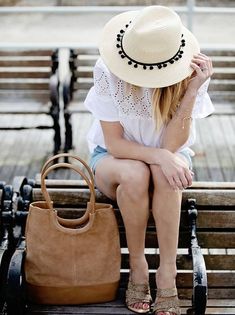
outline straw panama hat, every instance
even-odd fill
[[[102,32],[99,46],[100,54],[106,65],[112,73],[121,79],[137,86],[151,88],[158,88],[172,85],[184,79],[192,74],[193,70],[190,66],[193,55],[200,51],[198,42],[194,35],[185,27],[184,27],[178,14],[166,7],[162,6],[148,6],[141,10],[135,11],[128,11],[115,16],[105,25]]]

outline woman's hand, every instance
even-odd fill
[[[161,159],[160,166],[164,175],[165,175],[169,183],[174,190],[180,189],[181,190],[186,188],[187,187],[192,185],[192,182],[193,172],[189,170],[189,168],[186,162],[182,158],[181,159],[177,153],[173,153],[167,150],[163,149],[162,148],[161,155]]]
[[[198,53],[200,54],[194,56],[190,65],[195,70],[193,75],[189,82],[187,90],[192,90],[197,92],[200,87],[213,73],[213,68],[211,59],[207,56],[201,53]]]

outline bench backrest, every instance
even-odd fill
[[[188,249],[190,246],[190,240],[187,199],[191,198],[196,198],[198,212],[197,229],[198,240],[203,252],[208,273],[209,298],[234,298],[235,294],[235,234],[234,230],[235,224],[235,189],[234,185],[222,187],[219,184],[206,187],[199,184],[183,192],[182,211],[180,229],[179,246],[177,260],[177,266],[179,271],[177,281],[179,289],[179,295],[183,298],[191,298],[192,290],[192,263],[188,255]],[[89,199],[89,192],[86,186],[74,181],[69,187],[65,182],[58,185],[58,181],[52,181],[52,185],[48,180],[49,191],[56,208],[61,216],[66,217],[77,217],[83,215],[86,203]],[[154,271],[158,265],[159,257],[158,246],[156,238],[154,221],[150,214],[146,237],[146,256],[149,264],[150,272],[150,281],[153,288],[154,286]],[[128,255],[123,222],[119,210],[114,202],[115,211],[119,225],[122,253],[121,287],[126,286],[128,275]],[[33,200],[43,200],[40,189],[37,185],[33,190]],[[112,202],[99,192],[97,190],[97,202]]]
[[[209,87],[209,91],[212,101],[226,101],[235,100],[235,50],[231,49],[231,50],[204,49],[203,53],[205,53],[209,56],[211,56],[214,68],[214,73]],[[73,89],[75,93],[74,97],[77,100],[83,100],[87,92],[93,84],[93,68],[97,59],[98,59],[99,55],[97,47],[82,48],[71,51],[70,63],[73,75],[73,80],[74,84]]]
[[[57,51],[36,49],[34,50],[12,49],[10,50],[0,50],[0,94],[1,102],[5,101],[9,102],[9,97],[14,100],[11,101],[23,99],[23,100],[32,99],[40,101],[48,101],[50,95],[49,88],[49,83],[51,75],[55,72],[58,66]]]

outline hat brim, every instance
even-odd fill
[[[187,28],[183,26],[182,32],[184,36],[185,42],[183,57],[176,62],[167,66],[167,67],[159,69],[156,67],[152,70],[145,70],[141,67],[135,68],[131,65],[129,65],[125,59],[122,59],[118,53],[116,38],[118,33],[140,12],[138,11],[129,11],[120,14],[112,18],[105,26],[101,35],[101,38],[99,46],[100,55],[107,66],[112,73],[121,79],[127,82],[137,86],[151,88],[157,88],[169,86],[179,82],[191,75],[193,70],[190,64],[194,54],[200,53],[199,43],[195,37]]]

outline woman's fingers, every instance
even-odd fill
[[[193,60],[192,58],[192,62],[197,64],[201,69],[206,70],[208,71],[211,76],[213,73],[213,69],[212,62],[211,58],[210,58],[207,56],[201,53],[197,54],[199,55],[194,55]]]
[[[176,188],[181,189],[179,190],[183,190],[184,189],[184,185],[183,187],[181,180],[177,177],[174,177],[174,180]]]
[[[190,66],[196,71],[197,75],[201,75],[204,73],[200,70],[202,69],[196,64],[197,63],[191,62]]]
[[[188,187],[192,185],[192,181],[194,173],[191,171],[187,172],[186,171],[185,175],[187,179],[188,183],[188,184],[187,188]]]
[[[188,186],[188,181],[185,175],[185,172],[184,171],[179,174],[179,178],[181,182],[183,188],[189,187]]]
[[[192,185],[192,173],[189,169],[185,169],[185,168],[181,170],[178,174],[173,177],[174,182],[178,189],[182,190],[187,188],[188,187]]]

